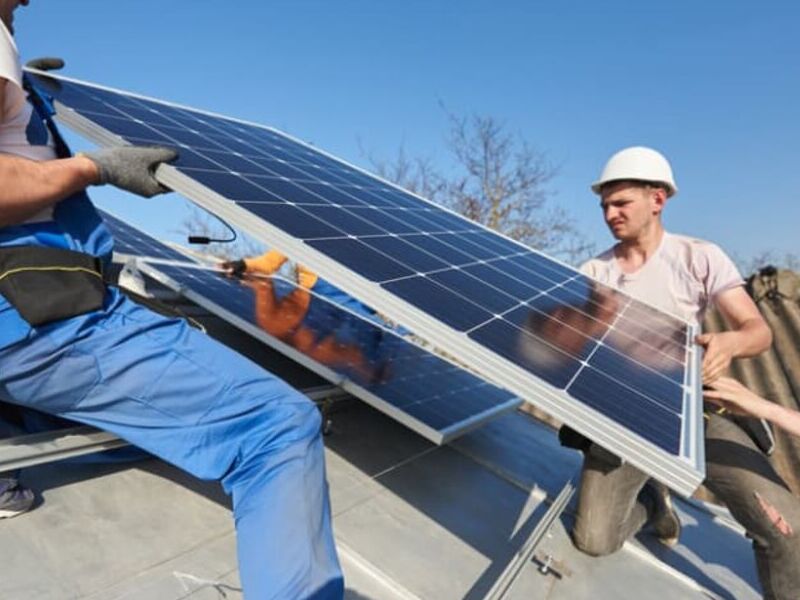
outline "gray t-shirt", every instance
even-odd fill
[[[631,296],[650,304],[689,322],[701,325],[706,308],[713,303],[718,294],[745,283],[731,259],[716,245],[705,241],[665,232],[656,251],[636,273],[625,273],[620,269],[613,247],[580,266],[582,272],[603,283],[619,289]]]

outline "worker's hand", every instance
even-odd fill
[[[59,70],[63,68],[65,64],[64,60],[58,57],[38,57],[28,61],[25,66],[29,68],[41,71],[46,71]]]
[[[728,368],[732,360],[736,355],[737,343],[737,334],[734,332],[722,332],[718,333],[710,333],[698,335],[694,341],[705,349],[702,366],[702,371],[703,383],[710,384],[720,377]]]
[[[109,184],[145,197],[150,197],[169,191],[156,180],[155,175],[156,168],[163,162],[168,162],[177,158],[177,152],[172,149],[161,147],[151,147],[119,146],[81,154],[94,162],[98,170],[98,185]]]
[[[761,417],[762,409],[767,401],[751,391],[746,387],[736,380],[729,377],[720,377],[703,391],[704,398],[711,402],[720,406],[733,413]]]
[[[226,272],[226,274],[233,276],[240,277],[246,272],[247,266],[244,260],[240,259],[241,260],[225,261],[220,263],[219,267]]]

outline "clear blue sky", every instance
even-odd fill
[[[446,169],[449,161],[443,140],[448,124],[439,102],[458,114],[478,113],[495,116],[561,165],[555,201],[577,217],[579,227],[602,248],[612,243],[588,186],[612,152],[634,143],[653,146],[670,157],[681,192],[668,206],[664,217],[668,229],[714,241],[744,259],[765,250],[800,253],[800,4],[793,2],[696,1],[650,2],[584,2],[385,0],[240,0],[233,2],[202,0],[31,0],[31,6],[17,10],[17,41],[23,56],[58,55],[66,59],[70,76],[275,126],[357,164],[367,165],[360,147],[390,158],[402,143],[409,155],[427,155]],[[130,200],[114,203],[115,210],[163,236],[180,215],[176,200]]]

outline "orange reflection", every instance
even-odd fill
[[[370,383],[382,382],[389,375],[385,364],[371,364],[360,347],[354,343],[343,343],[337,339],[335,329],[328,332],[320,332],[304,324],[314,297],[306,288],[295,287],[287,294],[279,298],[272,279],[252,279],[247,278],[241,281],[255,292],[255,322],[266,332],[316,361],[335,370],[348,369],[361,380]]]

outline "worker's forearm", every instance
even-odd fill
[[[64,159],[38,162],[14,156],[0,155],[0,227],[22,223],[30,217],[98,181],[99,175],[96,165],[88,158],[81,156]]]
[[[766,405],[762,407],[762,415],[757,415],[771,422],[793,435],[800,436],[800,412],[792,410],[777,404],[765,401]]]
[[[755,356],[768,349],[772,342],[772,333],[770,329],[761,318],[746,321],[734,332],[737,337],[736,350],[735,357],[738,358]]]

